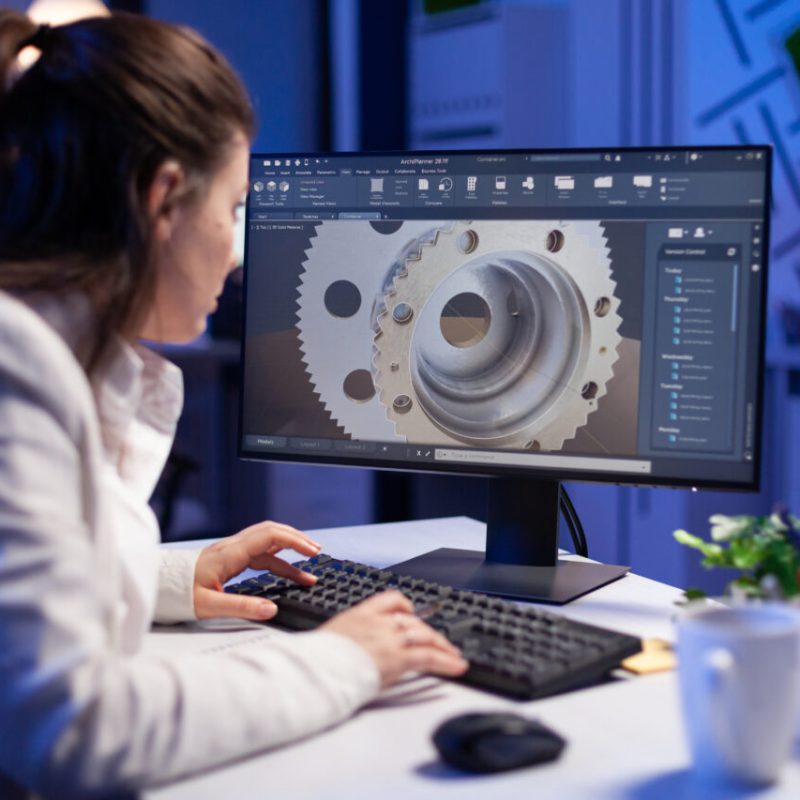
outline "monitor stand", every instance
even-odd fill
[[[442,548],[394,565],[390,569],[399,573],[457,587],[510,598],[556,604],[564,604],[625,575],[630,567],[582,561],[572,561],[558,558],[558,539],[561,488],[559,481],[512,478],[489,478],[489,493],[486,553],[450,548]]]

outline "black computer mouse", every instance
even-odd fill
[[[514,713],[466,713],[447,720],[433,732],[433,742],[443,760],[449,765],[469,772],[488,773],[508,770],[556,759],[566,745],[566,740],[542,723]]]

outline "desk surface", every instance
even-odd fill
[[[200,776],[144,793],[147,800],[219,800],[226,797],[271,797],[404,800],[411,798],[543,798],[609,800],[700,800],[743,797],[800,798],[800,751],[776,786],[756,792],[702,783],[692,772],[682,729],[675,674],[661,674],[625,679],[555,697],[524,703],[507,700],[447,681],[423,677],[392,688],[344,724],[300,742]],[[569,745],[556,763],[493,776],[466,777],[439,763],[429,735],[446,718],[465,711],[510,709],[540,718],[567,738]],[[438,546],[483,549],[484,525],[464,517],[316,531],[312,534],[330,554],[382,566],[410,558]],[[681,591],[636,575],[630,575],[557,610],[575,619],[614,628],[643,637],[674,638],[672,619]],[[158,652],[205,650],[266,634],[263,626],[228,623],[193,626],[193,632],[161,630],[151,634],[146,647]],[[268,636],[292,635],[268,628]]]

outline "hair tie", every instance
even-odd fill
[[[52,26],[46,23],[44,23],[39,25],[35,32],[26,40],[22,43],[22,48],[29,46],[31,46],[43,52],[47,48],[47,43],[50,39],[50,35],[52,30]]]
[[[52,40],[52,30],[50,25],[44,23],[39,25],[33,33],[26,39],[19,43],[15,60],[11,64],[6,75],[5,90],[9,91],[29,68],[38,61]],[[38,54],[32,51],[38,49]],[[4,87],[0,86],[0,91]]]

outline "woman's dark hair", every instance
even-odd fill
[[[251,139],[254,125],[252,109],[244,88],[225,58],[194,32],[137,15],[119,13],[56,27],[38,26],[21,13],[0,11],[0,288],[22,292],[80,290],[102,301],[86,366],[90,374],[101,360],[111,332],[134,335],[153,299],[155,281],[149,258],[150,237],[145,211],[146,193],[160,164],[174,158],[188,174],[189,195],[201,191],[205,180],[222,164],[237,132]],[[17,65],[18,55],[29,44],[40,50],[39,59],[23,72]]]

